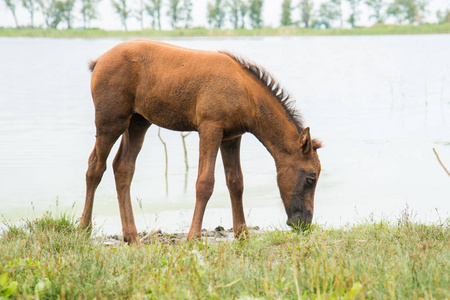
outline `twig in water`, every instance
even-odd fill
[[[188,179],[188,172],[189,168],[188,159],[187,149],[185,139],[191,132],[187,132],[189,133],[181,133],[182,141],[184,150],[185,164],[186,168],[185,169],[185,182],[184,191],[186,194],[187,189]]]
[[[186,170],[186,172],[189,168],[187,152],[187,149],[185,139],[191,132],[187,132],[189,133],[181,133],[182,140],[183,144],[185,160]]]
[[[435,149],[434,147],[433,150],[436,156],[438,161],[443,168],[450,177],[450,173],[440,159],[440,158],[436,150]]]
[[[158,131],[158,136],[164,147],[165,153],[165,170],[166,188],[166,195],[168,192],[168,157],[167,146],[165,142],[162,138],[160,133],[161,129],[159,126]]]

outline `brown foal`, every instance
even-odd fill
[[[148,40],[136,40],[118,44],[89,65],[92,72],[91,90],[95,108],[96,142],[90,157],[86,178],[87,185],[85,206],[79,226],[90,228],[91,224],[94,194],[106,168],[106,160],[115,142],[122,135],[121,143],[113,163],[124,240],[131,243],[139,241],[130,198],[130,186],[135,168],[135,162],[144,140],[145,133],[151,124],[177,131],[198,131],[200,140],[198,174],[196,185],[196,203],[188,238],[201,237],[202,220],[207,203],[213,193],[215,164],[218,151],[221,151],[232,207],[234,237],[242,237],[248,234],[242,203],[243,179],[240,162],[240,149],[241,135],[248,132],[256,136],[272,155],[276,163],[277,181],[290,226],[297,226],[311,223],[314,209],[314,192],[321,168],[316,150],[321,146],[321,142],[311,138],[309,129],[304,127],[291,102],[288,95],[265,69],[226,52],[199,51]]]

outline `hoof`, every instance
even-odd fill
[[[239,230],[234,231],[234,235],[235,239],[240,240],[245,240],[249,238],[249,231],[246,225],[242,225]]]
[[[241,241],[245,240],[249,238],[249,232],[247,231],[242,231],[244,232],[236,233],[235,232],[235,236],[234,234],[235,239]]]
[[[140,239],[138,235],[136,234],[137,235],[133,235],[125,236],[125,234],[123,238],[124,242],[125,242],[130,245],[139,245],[140,243]]]
[[[77,226],[77,230],[81,232],[86,232],[84,233],[91,234],[92,232],[92,224],[86,224],[88,225],[82,224],[81,223]]]
[[[189,233],[187,237],[187,241],[200,241],[202,240],[202,236],[201,233],[197,233],[193,234]]]

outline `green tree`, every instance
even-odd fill
[[[282,10],[281,21],[280,19],[281,26],[289,26],[293,24],[292,21],[291,15],[292,11],[291,0],[283,0],[282,5]]]
[[[142,31],[144,28],[144,14],[146,11],[145,5],[144,4],[144,0],[139,0],[139,6],[135,11],[135,18],[139,23]]]
[[[185,26],[183,27],[187,28],[191,27],[191,25],[193,20],[192,13],[193,5],[192,0],[183,0],[182,7],[183,15],[183,19],[185,23]]]
[[[244,28],[245,26],[245,18],[247,14],[248,10],[248,5],[246,1],[240,0],[230,0],[227,5],[229,9],[230,15],[230,21],[232,24],[234,29],[240,28]]]
[[[342,18],[341,20],[342,15],[341,10],[340,0],[331,0],[331,1],[323,3],[319,6],[319,10],[317,12],[317,19],[313,21],[315,27],[319,24],[319,25],[323,25],[328,28],[332,27],[332,24],[335,24],[339,20],[341,24],[342,22]]]
[[[438,20],[438,24],[443,24],[450,23],[450,9],[447,8],[446,11],[442,12],[439,9],[436,13],[436,15]]]
[[[240,3],[240,14],[241,24],[241,28],[245,28],[245,21],[247,16],[249,12],[249,5],[248,0],[241,0]]]
[[[263,26],[262,12],[264,1],[265,0],[250,0],[249,7],[249,15],[251,23],[252,28],[262,28]]]
[[[355,26],[355,24],[359,16],[360,12],[358,8],[359,8],[359,4],[360,4],[362,0],[347,0],[348,4],[349,2],[350,10],[350,14],[348,20],[348,21],[353,29]]]
[[[416,21],[421,24],[424,15],[426,11],[427,2],[419,0],[395,0],[388,6],[387,14],[395,18],[399,24],[406,23],[412,24]]]
[[[342,5],[342,0],[330,0],[330,2],[335,11],[336,15],[336,19],[339,23],[339,28],[343,28],[343,22]]]
[[[5,0],[5,3],[7,7],[11,12],[13,16],[16,26],[16,28],[19,28],[18,21],[16,15],[16,0]]]
[[[181,0],[169,0],[169,9],[167,13],[167,15],[170,19],[171,25],[173,29],[178,28],[178,24],[180,20],[182,15],[181,10],[182,6],[179,4],[181,4]]]
[[[378,24],[382,24],[385,22],[386,16],[386,3],[382,0],[366,0],[365,3],[369,8],[372,12],[371,16],[369,17],[375,19],[376,23]]]
[[[37,0],[39,6],[45,21],[47,28],[57,28],[57,27],[62,20],[63,3],[61,1],[51,0]]]
[[[36,1],[34,0],[22,0],[22,4],[25,9],[29,12],[30,16],[30,27],[33,28],[34,26],[34,13],[36,9]]]
[[[148,15],[151,17],[152,21],[152,28],[156,29],[158,27],[159,30],[161,30],[161,0],[149,0],[148,4],[145,5],[146,10]]]
[[[232,24],[234,29],[240,28],[239,27],[239,20],[240,16],[239,11],[240,1],[238,0],[231,0],[228,2],[228,6],[230,13],[230,21]]]
[[[81,9],[80,11],[82,15],[83,22],[83,26],[85,29],[91,27],[91,21],[98,18],[97,11],[97,6],[100,0],[81,0]]]
[[[58,6],[61,11],[61,20],[66,22],[67,26],[68,29],[72,28],[72,20],[73,18],[72,13],[74,8],[75,2],[75,0],[67,0],[63,1],[57,1],[60,2],[59,6]]]
[[[127,25],[127,21],[130,15],[130,11],[131,12],[127,5],[127,0],[117,0],[119,1],[112,0],[112,4],[120,18],[122,23],[123,28],[124,26],[125,31],[128,31]]]
[[[207,17],[209,26],[219,29],[223,27],[225,20],[225,13],[226,5],[225,1],[221,0],[214,0],[214,2],[213,3],[209,2],[207,4]]]
[[[310,26],[310,22],[313,5],[312,7],[312,1],[310,0],[301,0],[298,6],[299,6],[300,12],[300,22],[303,23],[304,27],[308,28]]]

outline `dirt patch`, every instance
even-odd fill
[[[187,233],[164,233],[159,229],[148,232],[143,232],[139,233],[140,240],[142,244],[176,244],[182,241],[186,241],[187,237]],[[210,230],[202,229],[202,238],[209,242],[217,243],[229,241],[230,242],[234,240],[234,234],[232,229],[225,230],[222,226],[217,226],[214,230]],[[104,242],[104,245],[109,246],[113,246],[121,244],[125,244],[121,235],[109,235]],[[260,233],[262,232],[258,226],[248,228],[251,233]]]

